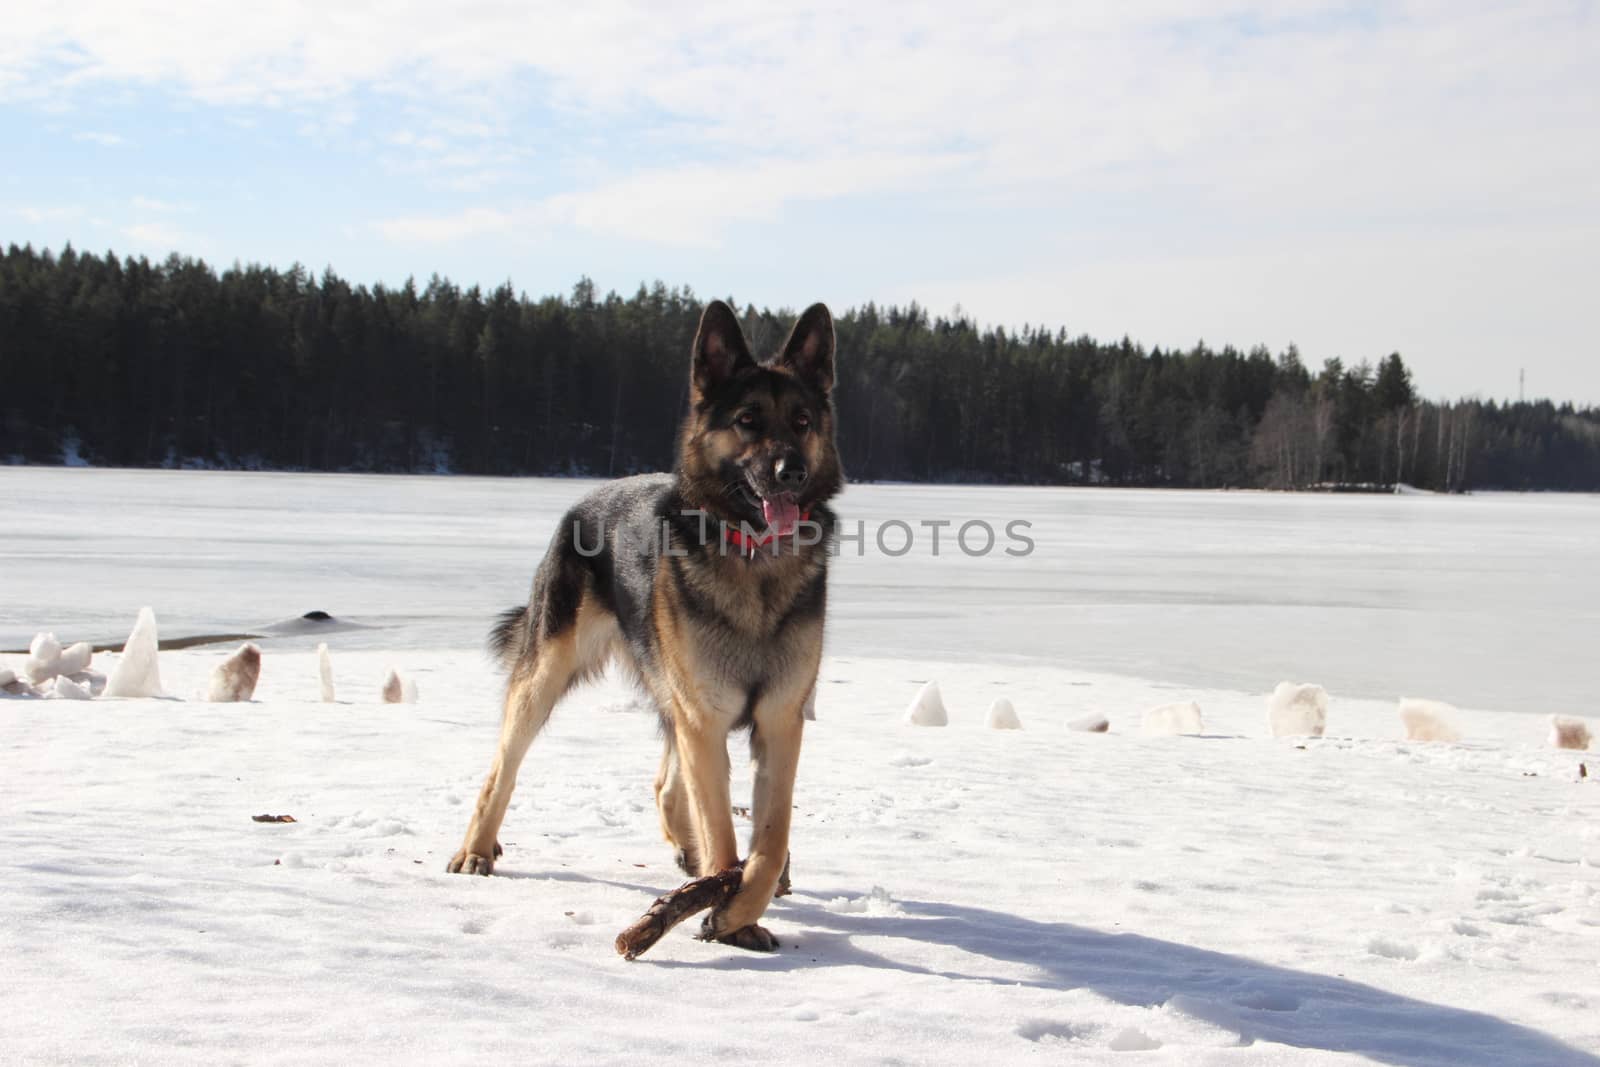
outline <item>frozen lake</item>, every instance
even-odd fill
[[[1170,685],[1264,691],[1283,678],[1321,682],[1338,697],[1429,696],[1480,709],[1594,714],[1587,688],[1600,631],[1600,498],[1576,496],[1370,497],[1164,491],[857,485],[839,503],[849,531],[864,522],[864,546],[847,545],[834,576],[829,655],[899,656],[962,662],[1042,664],[1155,679]],[[0,468],[0,650],[22,647],[37,629],[53,629],[65,640],[121,638],[141,604],[155,607],[164,635],[249,630],[316,608],[375,628],[332,638],[336,649],[476,648],[496,611],[521,601],[556,520],[589,483],[569,480]],[[994,526],[1000,541],[988,555],[969,557],[952,544],[955,528],[977,518]],[[880,523],[905,522],[915,536],[905,556],[886,556],[875,544]],[[1025,520],[1034,550],[1023,558],[1007,556],[1006,524]],[[927,522],[949,519],[936,556]],[[895,551],[907,538],[898,526],[884,532]],[[308,640],[278,638],[275,644],[296,649]]]

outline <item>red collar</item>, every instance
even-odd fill
[[[770,532],[754,536],[746,536],[739,527],[723,522],[722,527],[724,539],[742,550],[746,554],[753,554],[756,548],[764,547],[777,539],[778,535]],[[802,510],[797,518],[800,523],[809,521],[810,510]]]

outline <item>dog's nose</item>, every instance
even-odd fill
[[[807,478],[808,473],[803,460],[797,457],[791,457],[779,460],[775,466],[774,472],[781,487],[790,491],[795,491],[802,487]]]

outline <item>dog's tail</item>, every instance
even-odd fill
[[[503,611],[489,636],[489,652],[504,669],[510,670],[526,647],[529,637],[529,608],[525,605]]]

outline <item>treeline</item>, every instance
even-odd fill
[[[0,461],[376,471],[444,470],[486,474],[618,474],[669,467],[687,379],[687,351],[703,299],[659,283],[625,298],[581,280],[568,296],[531,299],[505,285],[487,292],[434,277],[424,286],[354,286],[333,274],[249,266],[217,272],[204,262],[175,256],[162,263],[10,246],[0,264]],[[1551,404],[1421,401],[1399,354],[1348,366],[1335,359],[1311,370],[1294,350],[1160,349],[1041,330],[980,330],[969,320],[871,304],[839,315],[839,434],[848,473],[856,479],[1217,487],[1384,486],[1404,482],[1427,488],[1600,489],[1600,411]],[[749,307],[745,329],[763,352],[781,342],[792,315]]]

